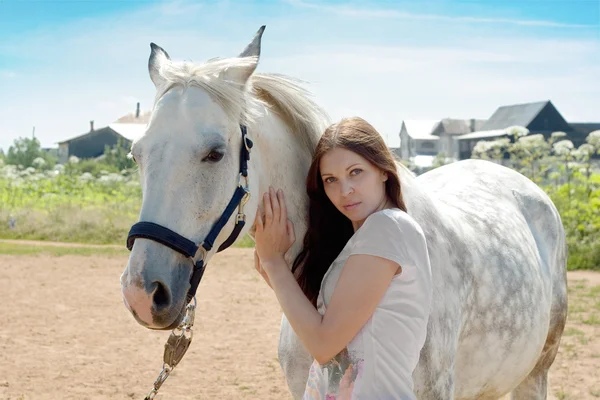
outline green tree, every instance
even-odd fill
[[[495,160],[499,162],[504,158],[504,154],[509,150],[510,144],[510,139],[506,138],[499,138],[499,139],[487,141],[481,141],[477,142],[473,150],[472,158],[478,158],[488,160]]]
[[[600,154],[600,130],[597,130],[592,132],[587,136],[586,141],[589,145],[591,145],[594,150],[596,154]]]
[[[510,167],[524,174],[537,183],[539,187],[549,195],[560,213],[562,222],[566,232],[569,251],[568,269],[597,269],[600,264],[600,174],[596,173],[592,166],[592,157],[596,154],[600,154],[600,130],[590,133],[586,139],[586,143],[575,149],[565,132],[554,132],[548,140],[539,135],[515,128],[514,132],[506,131],[514,141],[507,144],[508,138],[504,143],[511,156]],[[496,145],[491,141],[480,141],[475,147],[472,158],[493,159],[495,148],[498,156],[503,153],[504,146]],[[554,179],[554,185],[545,178]],[[554,172],[547,174],[550,166]]]
[[[573,152],[575,159],[583,164],[585,173],[586,193],[590,198],[592,193],[591,180],[590,180],[592,172],[592,157],[596,154],[600,154],[600,130],[597,130],[590,133],[586,138],[586,143],[582,144],[578,149]]]
[[[573,172],[571,166],[572,163],[575,159],[574,146],[572,142],[568,139],[564,139],[556,142],[553,146],[554,152],[558,157],[564,164],[564,169],[567,182],[567,186],[568,200],[569,208],[571,205],[571,181],[573,177]]]
[[[106,146],[105,145],[104,158],[102,162],[108,165],[116,167],[121,171],[133,168],[136,164],[128,156],[129,151],[126,148],[122,138],[119,138],[117,144],[112,147]]]
[[[41,145],[38,139],[34,137],[30,138],[18,137],[20,138],[15,139],[14,144],[9,149],[4,161],[8,164],[20,166],[22,168],[35,167],[45,169],[53,167],[56,161],[48,154],[41,149]],[[43,159],[43,163],[38,160],[34,163],[34,160],[38,159],[39,158]]]
[[[439,152],[435,157],[432,162],[432,168],[437,168],[447,164],[451,163],[451,159],[448,158],[444,152]]]
[[[552,146],[547,142],[542,134],[520,136],[510,147],[510,152],[511,160],[519,171],[536,183],[541,183],[543,174],[544,176],[550,165],[546,165],[542,162],[548,155]]]

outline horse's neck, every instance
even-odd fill
[[[255,161],[259,167],[259,182],[256,196],[261,196],[257,199],[262,203],[262,195],[272,186],[276,189],[281,188],[284,192],[286,205],[288,212],[288,218],[293,222],[296,241],[285,259],[290,264],[302,248],[303,239],[308,226],[308,198],[306,192],[306,176],[312,160],[312,153],[305,148],[289,126],[275,114],[269,113],[251,126],[256,134],[251,136],[260,150],[257,155],[260,159]]]

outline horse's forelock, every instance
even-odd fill
[[[231,69],[238,69],[251,68],[256,62],[256,57],[249,57],[239,58],[215,58],[203,63],[195,63],[183,61],[172,61],[161,66],[160,73],[165,82],[157,88],[155,103],[159,101],[169,90],[176,86],[191,87],[197,87],[206,91],[223,109],[229,117],[244,124],[249,124],[256,120],[262,113],[261,111],[265,105],[257,96],[249,96],[245,83],[227,79],[227,71]]]

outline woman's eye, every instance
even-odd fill
[[[361,173],[362,171],[362,170],[357,168],[357,169],[352,170],[351,173],[353,173],[355,175],[357,175]],[[355,171],[357,173],[354,173]]]
[[[223,158],[224,154],[216,151],[213,151],[209,153],[209,154],[206,158],[206,160],[214,162],[220,161]]]
[[[325,179],[325,182],[328,183],[332,183],[335,178],[331,177],[329,177]]]

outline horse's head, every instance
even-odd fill
[[[246,185],[257,187],[257,177],[250,168],[247,179],[240,174],[241,156],[252,144],[244,141],[245,123],[260,104],[245,92],[246,83],[256,68],[260,52],[260,42],[264,27],[262,27],[239,57],[228,59],[215,59],[200,65],[172,61],[166,51],[152,43],[148,66],[150,76],[157,90],[153,112],[145,135],[132,145],[131,153],[140,170],[143,199],[139,220],[147,225],[134,224],[128,243],[131,251],[128,263],[121,277],[122,292],[125,304],[140,324],[155,329],[169,329],[177,325],[183,316],[195,260],[201,259],[206,263],[233,231],[238,207],[230,207],[233,211],[230,218],[222,217],[234,194],[238,195],[236,206],[242,199]],[[246,206],[247,222],[239,234],[243,235],[252,224],[258,200],[252,198]],[[197,255],[193,245],[205,242],[210,231],[212,244],[208,250],[201,247]],[[223,220],[222,229],[211,231],[219,219]],[[186,251],[176,250],[177,243],[184,248],[189,245]]]

